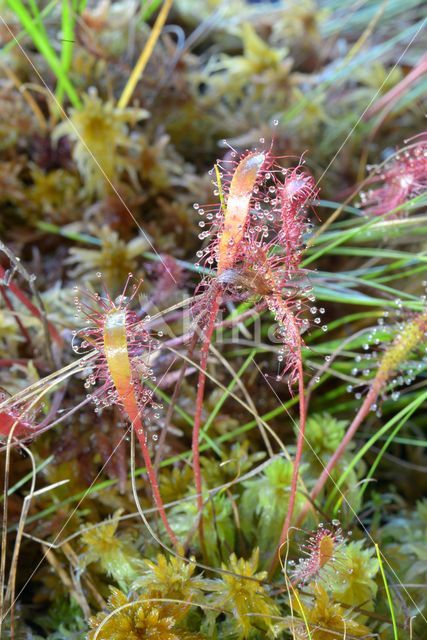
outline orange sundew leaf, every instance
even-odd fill
[[[138,406],[132,383],[132,370],[128,350],[126,326],[126,310],[115,310],[107,314],[104,327],[104,342],[105,354],[110,375],[117,392],[128,416],[135,428],[140,427],[140,422]]]
[[[218,268],[217,270],[219,275],[228,269],[232,268],[237,251],[244,234],[249,211],[249,206],[254,186],[255,186],[258,174],[265,161],[265,154],[257,152],[252,152],[244,157],[237,166],[230,184],[224,217],[224,224],[218,247]]]
[[[162,521],[175,548],[181,552],[177,539],[169,524],[159,489],[156,474],[151,461],[146,435],[140,415],[140,411],[133,378],[131,358],[129,351],[126,310],[115,308],[106,314],[103,330],[103,338],[105,355],[110,376],[114,385],[120,400],[130,420],[138,438],[152,490],[155,503]]]

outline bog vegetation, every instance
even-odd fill
[[[0,562],[0,636],[17,640],[177,640],[338,639],[423,640],[427,633],[427,490],[426,425],[427,381],[426,210],[427,176],[425,8],[419,0],[377,2],[202,0],[0,1],[0,17],[0,423],[2,528]]]

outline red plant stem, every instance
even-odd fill
[[[22,291],[19,287],[12,282],[7,285],[10,290],[31,313],[39,319],[42,320],[42,315],[40,311],[28,298]],[[47,321],[49,332],[52,338],[57,344],[62,345],[63,343],[63,339],[60,335],[57,330],[51,322]],[[6,275],[5,269],[0,265],[0,279],[4,279]]]
[[[1,359],[0,360],[0,367],[8,367],[16,364],[17,365],[24,365],[24,366],[28,364],[29,360],[25,358],[3,358]]]
[[[264,153],[252,152],[243,157],[238,164],[231,180],[226,200],[223,222],[217,249],[217,275],[221,275],[226,270],[232,268],[238,255],[249,219],[249,207],[258,174],[265,161],[266,157]],[[193,467],[199,515],[199,532],[202,551],[204,546],[202,506],[203,508],[202,482],[200,464],[199,441],[209,349],[222,296],[220,287],[214,284],[213,297],[204,334],[201,351],[192,441]],[[219,171],[218,173],[218,187],[221,188],[220,183]],[[221,201],[221,211],[225,203]]]
[[[161,497],[156,474],[152,465],[150,454],[147,444],[147,439],[145,431],[142,426],[141,420],[138,414],[137,414],[132,421],[133,428],[135,429],[140,445],[145,464],[146,469],[153,495],[156,506],[159,512],[160,517],[171,540],[176,550],[179,552],[180,546],[178,541],[168,521],[165,510],[163,501]]]
[[[161,458],[163,448],[175,408],[181,388],[182,383],[186,374],[188,366],[187,362],[184,361],[178,376],[170,402],[158,443],[154,464],[154,468],[157,474]],[[197,334],[194,332],[187,354],[189,361],[192,357],[197,341]]]
[[[20,330],[27,343],[31,346],[32,344],[31,338],[27,330],[18,316],[15,311],[12,303],[9,298],[7,294],[4,286],[0,286],[0,290],[3,298],[7,307],[11,311]]]
[[[354,437],[358,429],[371,410],[372,404],[376,403],[382,384],[382,380],[376,380],[370,389],[364,401],[342,440],[320,475],[310,495],[310,501],[306,502],[297,522],[297,526],[300,526],[310,509],[312,503],[317,497],[331,475],[331,473],[344,454],[347,447]]]
[[[205,330],[201,350],[199,375],[198,379],[196,403],[192,439],[193,469],[195,484],[197,495],[197,503],[199,512],[201,513],[203,505],[202,486],[202,481],[200,463],[199,441],[206,377],[206,373],[209,350],[221,299],[221,292],[217,290],[209,312],[208,324]],[[203,529],[202,519],[200,514],[201,529]]]
[[[138,438],[146,469],[156,506],[159,512],[160,517],[171,540],[176,549],[179,550],[179,543],[174,533],[169,524],[160,492],[155,471],[152,465],[149,449],[147,443],[147,436],[140,416],[140,412],[135,395],[132,390],[125,397],[121,396],[124,407]]]
[[[293,468],[288,506],[279,541],[279,545],[274,554],[270,569],[270,576],[273,575],[280,557],[282,548],[287,540],[290,526],[291,524],[295,505],[300,465],[303,451],[305,436],[306,412],[305,393],[303,375],[303,371],[301,349],[300,345],[298,355],[298,378],[299,400],[299,427],[297,441],[297,446]]]
[[[363,115],[363,120],[368,120],[371,118],[383,109],[388,113],[395,104],[402,94],[407,92],[409,88],[416,80],[427,72],[427,55],[424,55],[418,63],[406,77],[398,83],[371,106]]]

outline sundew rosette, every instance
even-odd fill
[[[289,560],[288,564],[290,569],[289,575],[293,584],[298,585],[307,585],[314,581],[321,580],[323,570],[330,565],[334,565],[337,560],[337,553],[344,543],[345,539],[340,524],[338,520],[334,520],[332,523],[325,526],[321,522],[316,531],[310,533],[305,541],[299,545],[299,552],[300,556],[298,561]]]
[[[407,147],[399,150],[381,165],[374,167],[373,174],[364,182],[368,188],[361,193],[359,205],[368,216],[382,216],[390,213],[394,217],[401,217],[409,211],[406,204],[415,197],[427,192],[427,137],[424,133],[420,138]]]
[[[80,340],[80,346],[76,350],[93,348],[93,362],[85,384],[86,388],[99,385],[95,391],[88,395],[96,403],[98,411],[103,407],[116,404],[129,421],[138,438],[157,509],[172,542],[177,547],[177,540],[169,525],[161,497],[155,472],[151,462],[148,439],[148,430],[152,419],[160,418],[157,411],[160,407],[154,400],[154,393],[147,385],[147,381],[156,382],[151,365],[151,359],[159,347],[158,339],[153,338],[147,328],[147,318],[139,320],[134,312],[129,308],[139,286],[135,286],[133,294],[130,298],[126,297],[127,281],[123,294],[113,301],[106,290],[103,297],[89,294],[89,298],[96,304],[95,308],[78,299],[77,304],[87,317],[88,326],[75,334],[74,341]]]
[[[307,289],[299,285],[305,232],[309,230],[308,209],[317,192],[313,178],[303,168],[302,163],[291,169],[284,168],[270,150],[247,152],[240,156],[232,149],[231,158],[218,163],[216,167],[215,194],[219,196],[219,203],[202,207],[194,205],[203,219],[198,223],[203,230],[199,237],[203,240],[209,238],[208,244],[197,252],[198,259],[212,272],[201,282],[195,306],[197,323],[202,335],[202,341],[193,436],[193,464],[200,511],[203,507],[199,452],[199,440],[208,353],[220,307],[227,295],[241,299],[253,299],[259,308],[269,309],[278,325],[277,335],[283,346],[279,354],[280,367],[279,380],[286,374],[290,388],[298,382],[300,413],[300,425],[290,495],[289,506],[280,541],[280,548],[287,536],[292,517],[304,437],[305,411],[302,353],[303,342],[302,335],[309,322],[303,316],[306,306]],[[203,524],[201,519],[201,538]]]
[[[299,338],[308,326],[308,319],[301,317],[308,308],[307,301],[314,301],[305,273],[300,269],[305,237],[312,227],[308,217],[309,207],[317,193],[314,181],[301,164],[289,169],[284,168],[270,150],[262,152],[248,152],[240,156],[234,151],[231,158],[217,163],[216,194],[220,196],[220,204],[195,207],[202,218],[199,224],[205,229],[200,235],[201,239],[211,239],[206,247],[197,252],[198,259],[213,272],[203,280],[198,290],[201,294],[194,305],[195,315],[204,331],[207,326],[206,319],[225,296],[240,300],[251,298],[270,310],[278,323],[278,335],[285,343],[279,359],[284,363],[279,377],[289,373],[290,386],[296,381],[294,355],[299,343]],[[323,322],[319,317],[315,324]]]
[[[214,270],[214,276],[220,278],[229,270],[238,268],[240,264],[256,246],[271,248],[273,244],[280,248],[284,256],[283,263],[288,267],[288,276],[299,267],[303,245],[303,236],[310,228],[308,217],[308,207],[317,194],[313,178],[304,169],[301,163],[296,167],[287,169],[280,165],[270,150],[262,152],[247,152],[239,156],[235,151],[231,153],[232,158],[219,161],[216,167],[215,195],[219,196],[220,203],[200,206],[197,202],[194,206],[201,218],[199,225],[203,229],[199,235],[201,240],[209,239],[208,244],[197,252],[198,263]]]

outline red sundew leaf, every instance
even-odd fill
[[[377,174],[367,180],[367,185],[373,185],[373,188],[361,193],[361,207],[367,215],[374,216],[384,215],[403,205],[414,197],[427,192],[427,140],[421,138],[412,148],[400,150],[397,154],[387,161],[382,169],[377,169]],[[405,209],[401,208],[393,217],[399,217],[405,214]]]
[[[15,428],[13,430],[13,436],[18,437],[23,436],[27,436],[31,433],[32,429],[30,424],[24,421],[18,420],[20,419],[6,412],[0,412],[0,436],[8,437],[10,432],[15,424]]]
[[[124,405],[131,420],[139,424],[139,411],[135,395],[132,386],[133,379],[130,358],[129,360],[126,327],[126,310],[119,309],[107,314],[104,327],[104,347],[109,371],[115,387]]]
[[[317,192],[314,180],[312,176],[296,168],[286,176],[283,185],[278,190],[281,201],[281,215],[282,227],[279,233],[278,239],[280,244],[286,251],[286,258],[285,260],[288,271],[298,267],[301,257],[301,250],[303,234],[307,226],[307,218],[305,214],[307,202],[316,196]]]

